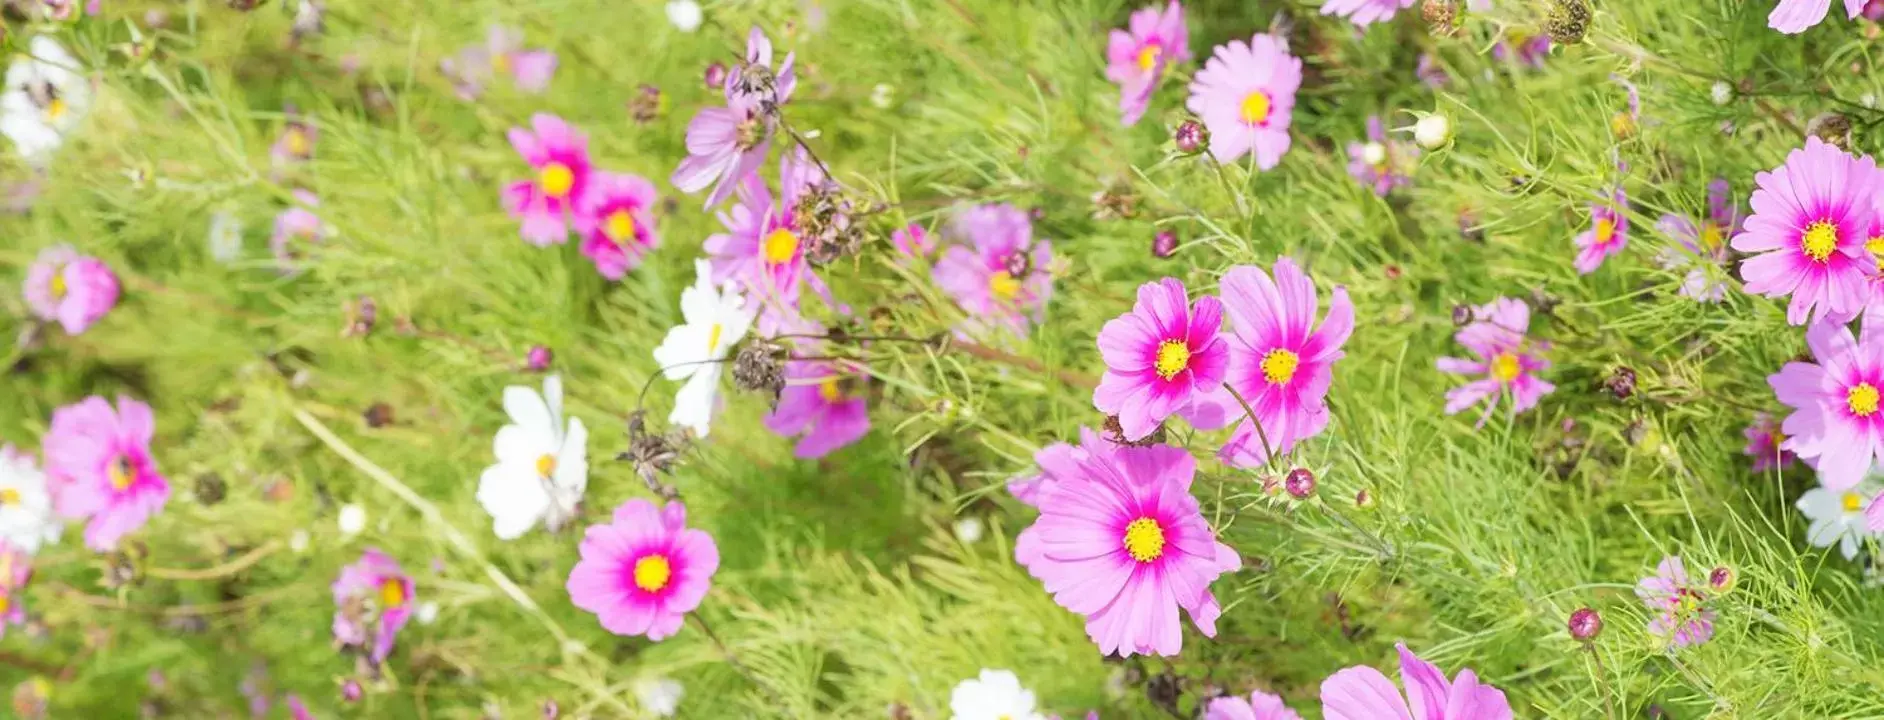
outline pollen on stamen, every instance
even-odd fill
[[[1295,352],[1284,349],[1274,349],[1265,354],[1258,366],[1264,377],[1270,384],[1277,385],[1285,384],[1291,380],[1299,367],[1300,359]]]
[[[634,238],[636,230],[636,225],[632,215],[627,209],[619,209],[610,214],[606,219],[602,228],[605,235],[611,240],[618,242]]]
[[[1508,352],[1503,352],[1494,357],[1490,364],[1490,370],[1493,377],[1502,383],[1509,383],[1515,380],[1521,373],[1522,368],[1519,360],[1515,354]]]
[[[1124,548],[1130,557],[1141,563],[1149,563],[1161,557],[1166,543],[1164,532],[1156,520],[1148,517],[1140,517],[1127,525],[1122,542]]]
[[[1841,498],[1841,503],[1843,511],[1848,514],[1859,512],[1862,508],[1863,504],[1863,498],[1855,492],[1845,492]]]
[[[1813,260],[1820,263],[1826,262],[1835,251],[1839,240],[1837,227],[1829,222],[1821,220],[1810,224],[1801,236],[1801,250]]]
[[[1186,341],[1179,339],[1161,341],[1157,349],[1154,364],[1156,374],[1162,379],[1170,380],[1187,368],[1191,357],[1191,352]]]
[[[1847,401],[1848,409],[1855,415],[1861,418],[1870,417],[1878,412],[1880,401],[1880,392],[1877,387],[1868,382],[1864,382],[1850,388],[1847,393]]]
[[[796,255],[799,245],[799,239],[790,229],[780,228],[773,231],[765,237],[762,243],[762,252],[767,264],[772,265],[779,265],[788,262]]]
[[[1245,124],[1254,126],[1266,124],[1271,112],[1272,102],[1267,93],[1259,90],[1252,92],[1243,99],[1240,108],[1240,118]]]
[[[557,466],[557,461],[554,455],[544,454],[537,459],[535,465],[537,475],[542,478],[549,478],[553,476]]]
[[[1148,45],[1141,49],[1137,57],[1137,64],[1142,71],[1149,71],[1153,69],[1161,58],[1163,52],[1161,47],[1157,45]]]
[[[552,197],[560,198],[568,195],[573,188],[574,180],[574,171],[568,166],[560,162],[551,162],[543,167],[540,172],[539,185],[546,194]]]
[[[652,553],[637,560],[632,569],[632,579],[635,586],[645,592],[658,592],[667,586],[671,578],[672,569],[667,557]]]

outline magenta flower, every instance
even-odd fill
[[[1818,468],[1823,486],[1838,492],[1856,486],[1875,465],[1880,454],[1884,454],[1884,413],[1880,413],[1880,390],[1884,388],[1884,336],[1867,329],[1864,338],[1854,338],[1849,328],[1837,323],[1820,323],[1807,328],[1806,343],[1817,363],[1789,362],[1768,379],[1780,402],[1795,409],[1780,424],[1785,437],[1779,446]]]
[[[557,67],[557,56],[549,50],[531,50],[523,48],[523,32],[512,27],[490,26],[485,43],[467,46],[454,56],[441,60],[441,70],[450,77],[460,97],[468,101],[482,94],[485,84],[497,76],[509,76],[518,89],[527,93],[541,93],[546,89]]]
[[[1811,136],[1803,149],[1793,150],[1779,168],[1755,175],[1756,189],[1752,196],[1753,213],[1746,221],[1744,231],[1732,237],[1732,249],[1756,254],[1742,264],[1746,292],[1773,297],[1792,296],[1786,317],[1794,326],[1829,315],[1849,318],[1862,310],[1867,295],[1866,276],[1876,272],[1863,246],[1877,214],[1872,202],[1883,189],[1875,163],[1868,157],[1858,159]]]
[[[829,300],[829,290],[811,269],[793,211],[805,193],[827,181],[820,168],[800,149],[783,157],[780,167],[782,200],[776,205],[769,189],[756,174],[748,175],[739,191],[739,201],[727,212],[720,212],[720,220],[729,232],[710,235],[703,246],[711,261],[714,283],[734,283],[759,302],[758,332],[770,337],[793,323],[800,316],[800,298],[806,285]]]
[[[278,213],[274,220],[269,246],[282,272],[292,272],[298,268],[299,261],[306,257],[306,250],[301,246],[321,243],[331,234],[331,230],[313,210],[319,207],[319,199],[315,194],[306,190],[297,189],[292,193],[296,203]]]
[[[1829,11],[1831,0],[1779,0],[1777,5],[1768,16],[1768,27],[1786,34],[1797,34],[1822,22]],[[1843,4],[1849,20],[1854,19],[1865,10],[1866,0],[1844,0]]]
[[[290,714],[290,720],[315,720],[315,716],[309,710],[304,703],[297,695],[290,694],[285,697],[284,702]]]
[[[1431,53],[1423,52],[1419,55],[1416,65],[1416,74],[1429,88],[1438,89],[1447,86],[1451,79],[1446,69],[1438,63],[1435,57]]]
[[[934,250],[936,239],[920,225],[912,223],[906,227],[893,231],[891,237],[892,243],[898,254],[899,261],[927,260]]]
[[[1755,414],[1754,421],[1744,431],[1744,436],[1748,441],[1742,453],[1752,458],[1752,472],[1763,473],[1776,469],[1783,470],[1791,466],[1795,459],[1794,453],[1782,447],[1786,439],[1778,423],[1769,414],[1761,412]]]
[[[1371,188],[1377,196],[1384,197],[1395,188],[1411,184],[1410,173],[1419,155],[1419,150],[1402,142],[1389,139],[1379,116],[1370,116],[1367,125],[1367,143],[1352,142],[1346,147],[1350,160],[1348,168],[1349,174],[1363,185]]]
[[[954,297],[969,317],[961,331],[977,335],[992,327],[1003,327],[1024,338],[1032,324],[1044,321],[1045,309],[1054,289],[1048,267],[1052,260],[1050,242],[1033,240],[1031,221],[1026,213],[1008,204],[980,205],[963,211],[952,222],[948,233],[971,246],[956,245],[946,249],[933,269],[933,278],[940,288]]]
[[[1574,238],[1574,243],[1579,250],[1573,264],[1580,274],[1588,274],[1595,271],[1607,257],[1619,253],[1628,245],[1627,197],[1619,184],[1605,202],[1593,203],[1590,207],[1592,227]]]
[[[1724,297],[1726,283],[1723,277],[1728,260],[1727,239],[1740,232],[1743,215],[1733,201],[1729,184],[1724,178],[1717,178],[1708,185],[1709,213],[1697,222],[1681,215],[1664,214],[1657,223],[1657,229],[1677,243],[1678,247],[1665,249],[1661,256],[1663,269],[1673,270],[1688,269],[1679,294],[1700,302],[1715,303]]]
[[[414,581],[401,570],[395,560],[375,547],[367,547],[358,561],[343,568],[331,587],[337,609],[332,625],[333,636],[340,645],[369,651],[369,659],[376,665],[384,661],[391,651],[398,633],[410,619],[416,601]]]
[[[1401,676],[1406,698],[1383,673],[1369,666],[1357,666],[1340,670],[1322,682],[1320,693],[1325,720],[1381,720],[1389,718],[1428,720],[1510,720],[1513,714],[1504,693],[1491,685],[1481,683],[1471,669],[1463,669],[1449,682],[1440,669],[1416,656],[1402,643],[1396,643],[1401,662]]]
[[[32,574],[32,557],[21,548],[5,540],[0,540],[0,637],[4,637],[7,626],[24,624],[26,617],[24,609],[24,589]]]
[[[642,259],[661,242],[654,228],[652,212],[657,196],[653,183],[641,176],[597,171],[587,191],[577,198],[573,217],[576,234],[582,238],[581,252],[593,261],[599,273],[610,280],[618,280],[641,263]]]
[[[1551,366],[1539,353],[1545,346],[1534,346],[1527,337],[1530,308],[1522,302],[1511,298],[1500,297],[1474,310],[1478,321],[1456,333],[1455,340],[1468,349],[1476,359],[1442,357],[1437,362],[1438,369],[1444,373],[1486,376],[1447,392],[1445,412],[1450,415],[1482,402],[1486,406],[1476,425],[1482,427],[1497,406],[1500,397],[1511,396],[1513,416],[1534,407],[1540,398],[1554,390],[1554,385],[1539,378],[1536,373]]]
[[[1181,449],[1162,445],[1140,448],[1113,444],[1082,428],[1082,448],[1055,458],[1043,452],[1035,458],[1045,466],[1066,459],[1075,467],[1063,469],[1038,497],[1041,515],[1016,541],[1016,557],[1062,606],[1086,617],[1087,633],[1103,653],[1177,655],[1183,643],[1178,611],[1181,607],[1205,636],[1215,636],[1215,623],[1222,610],[1208,586],[1222,574],[1241,567],[1234,550],[1217,541],[1189,490],[1195,471],[1195,460]]]
[[[784,372],[787,384],[780,393],[776,409],[764,418],[765,427],[782,436],[803,435],[794,449],[794,456],[803,459],[816,459],[855,442],[868,433],[870,425],[866,401],[861,391],[861,376],[828,362],[795,360],[787,363]]]
[[[1533,35],[1515,28],[1507,30],[1493,46],[1492,57],[1499,61],[1514,61],[1523,66],[1533,68],[1541,68],[1552,46],[1551,37],[1543,34]]]
[[[1665,638],[1672,648],[1680,648],[1703,643],[1710,639],[1714,631],[1715,612],[1705,607],[1701,584],[1690,580],[1685,571],[1682,559],[1676,556],[1667,556],[1658,564],[1656,574],[1639,580],[1636,590],[1637,596],[1650,611],[1658,613],[1648,624],[1647,629],[1651,634]]]
[[[1226,696],[1213,699],[1208,705],[1203,716],[1203,720],[1300,720],[1300,716],[1284,704],[1281,698],[1275,695],[1254,690],[1247,700],[1234,696]]]
[[[1374,22],[1388,20],[1400,10],[1413,5],[1417,0],[1324,0],[1320,14],[1346,17],[1359,26],[1364,26]]]
[[[592,172],[586,137],[557,116],[537,112],[531,119],[533,131],[513,127],[506,133],[511,144],[538,174],[535,179],[515,182],[504,188],[502,197],[506,212],[522,221],[521,234],[525,240],[541,247],[566,241],[575,201],[585,194]]]
[[[1193,80],[1187,107],[1204,120],[1211,137],[1209,151],[1221,163],[1229,164],[1253,150],[1259,169],[1267,170],[1275,167],[1291,145],[1290,128],[1294,96],[1302,80],[1301,60],[1290,55],[1279,40],[1267,34],[1256,34],[1247,45],[1239,40],[1218,47]]]
[[[1199,297],[1193,311],[1183,284],[1172,277],[1141,285],[1132,311],[1107,322],[1096,339],[1107,369],[1092,397],[1098,410],[1118,417],[1124,439],[1134,442],[1152,433],[1168,416],[1188,408],[1194,399],[1218,390],[1223,382],[1228,368],[1229,345],[1219,337],[1222,321],[1222,303],[1214,297]]]
[[[686,138],[689,156],[680,163],[669,181],[686,194],[713,187],[704,205],[711,208],[726,198],[763,164],[778,123],[778,109],[787,103],[795,87],[794,54],[788,54],[775,72],[772,67],[773,49],[768,37],[756,26],[750,30],[744,64],[728,73],[723,87],[727,106],[702,108],[689,123]]]
[[[1287,454],[1300,442],[1321,433],[1329,421],[1325,398],[1332,382],[1333,364],[1346,355],[1341,349],[1354,327],[1353,307],[1343,286],[1334,287],[1326,314],[1316,328],[1319,301],[1313,281],[1289,258],[1279,258],[1274,267],[1274,278],[1257,266],[1234,266],[1223,277],[1221,288],[1233,331],[1226,337],[1229,352],[1226,383],[1249,404],[1260,426],[1253,426],[1241,404],[1222,387],[1196,402],[1185,417],[1201,429],[1217,429],[1234,423],[1238,426],[1218,455],[1224,463],[1247,468],[1266,463],[1271,454]]]
[[[685,507],[677,500],[660,507],[645,499],[630,499],[615,510],[611,524],[589,526],[579,549],[581,558],[571,571],[566,585],[574,605],[597,615],[604,629],[619,635],[644,635],[654,642],[676,634],[686,614],[696,608],[704,597],[719,565],[719,555],[712,537],[703,530],[685,528]]]
[[[169,482],[159,473],[149,451],[155,425],[149,405],[120,396],[116,410],[102,397],[93,396],[55,410],[50,427],[43,439],[43,451],[55,512],[70,519],[90,518],[84,534],[86,545],[99,552],[111,551],[123,536],[138,529],[164,507],[170,494]]]
[[[58,245],[43,249],[29,269],[23,287],[24,298],[33,315],[45,321],[57,321],[68,334],[77,335],[82,333],[108,313],[117,303],[120,292],[119,280],[104,262],[96,258],[81,255],[69,245]]]
[[[1127,30],[1112,30],[1109,36],[1107,52],[1108,61],[1107,78],[1121,87],[1120,107],[1123,126],[1134,126],[1142,117],[1154,92],[1168,67],[1189,61],[1192,57],[1188,47],[1188,32],[1179,0],[1171,0],[1162,13],[1154,7],[1142,8],[1131,15]]]

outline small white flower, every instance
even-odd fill
[[[1878,491],[1878,485],[1868,480],[1859,485],[1843,491],[1835,491],[1822,487],[1816,487],[1805,492],[1794,505],[1810,520],[1807,535],[1808,542],[1815,547],[1829,547],[1835,543],[1839,546],[1840,553],[1848,560],[1855,557],[1863,540],[1873,536],[1867,528],[1863,508]]]
[[[954,525],[954,532],[958,540],[964,544],[973,544],[979,541],[984,533],[984,523],[979,517],[973,516],[960,518]]]
[[[983,669],[977,679],[964,680],[953,689],[950,702],[953,720],[1043,720],[1043,716],[1035,711],[1035,695],[1022,687],[1012,671]]]
[[[233,262],[239,258],[243,249],[243,224],[231,211],[221,210],[212,215],[209,226],[207,242],[210,254],[216,261],[227,264]]]
[[[874,86],[871,96],[871,102],[876,108],[883,109],[888,109],[892,105],[894,97],[894,90],[893,86],[885,83],[881,83]]]
[[[1867,92],[1859,97],[1859,103],[1868,109],[1876,109],[1878,105],[1878,97],[1875,93]]]
[[[310,535],[306,529],[297,529],[291,535],[289,542],[289,546],[292,551],[296,553],[300,553],[304,552],[308,549],[310,542]]]
[[[415,610],[415,619],[422,625],[430,625],[436,622],[439,614],[440,608],[439,604],[434,601],[427,601],[419,604]]]
[[[1420,118],[1414,126],[1414,136],[1417,143],[1422,147],[1429,150],[1436,150],[1446,145],[1451,139],[1451,132],[1450,121],[1446,116],[1439,114],[1431,114]]]
[[[42,544],[57,543],[63,526],[54,513],[45,475],[35,464],[32,456],[17,451],[10,445],[0,447],[0,538],[29,555],[35,554]]]
[[[341,508],[338,517],[338,525],[343,536],[350,537],[358,534],[364,530],[367,519],[365,509],[358,504],[350,503]]]
[[[684,324],[670,329],[661,345],[653,351],[653,357],[669,380],[687,380],[677,394],[675,407],[668,417],[669,423],[690,428],[697,437],[707,437],[716,402],[722,362],[751,327],[755,314],[745,308],[743,298],[733,288],[718,289],[712,284],[709,262],[700,258],[696,263],[697,283],[682,292],[681,303]]]
[[[670,0],[666,5],[666,13],[670,22],[674,27],[682,32],[689,33],[695,32],[701,25],[703,18],[703,13],[699,4],[694,0]]]
[[[1717,106],[1724,106],[1731,102],[1734,97],[1734,89],[1730,84],[1724,81],[1718,81],[1711,87],[1711,98],[1713,103]]]
[[[670,717],[676,714],[678,705],[684,694],[684,688],[681,683],[670,678],[643,678],[636,681],[632,687],[640,707],[658,717]]]
[[[1384,164],[1387,160],[1387,148],[1381,142],[1370,141],[1362,147],[1362,161],[1368,165],[1377,167]]]
[[[552,531],[559,528],[571,518],[586,490],[588,464],[586,457],[586,428],[579,418],[570,417],[565,427],[563,420],[563,391],[559,375],[545,377],[543,394],[524,386],[508,386],[503,392],[503,404],[510,421],[494,436],[493,449],[498,462],[483,470],[476,499],[493,518],[493,530],[500,539],[516,539],[540,522]]]
[[[29,42],[30,55],[17,57],[8,68],[5,77],[6,89],[0,96],[0,133],[12,140],[22,157],[30,164],[43,167],[68,134],[78,125],[90,108],[92,89],[77,60],[56,41],[46,36],[36,36]]]

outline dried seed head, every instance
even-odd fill
[[[364,337],[371,333],[377,321],[377,303],[370,297],[362,295],[355,300],[344,305],[347,319],[341,333],[341,337]]]
[[[1154,257],[1162,259],[1172,257],[1177,250],[1179,244],[1177,236],[1172,230],[1162,230],[1154,235],[1152,246],[1152,253]]]
[[[659,479],[660,475],[670,472],[678,462],[680,453],[687,441],[682,433],[652,434],[647,431],[643,411],[635,411],[628,418],[629,449],[617,455],[617,459],[630,462],[633,469],[650,490],[663,497],[671,499],[678,497],[678,493],[672,488],[661,483]]]
[[[1627,400],[1635,394],[1637,387],[1637,374],[1633,369],[1627,366],[1617,366],[1602,382],[1603,389],[1617,400]]]
[[[1567,629],[1571,637],[1579,641],[1587,642],[1598,636],[1603,628],[1603,621],[1597,611],[1588,607],[1583,607],[1574,611],[1567,620]]]
[[[885,209],[859,203],[846,194],[841,186],[827,182],[817,184],[803,192],[797,204],[792,210],[794,231],[805,249],[805,258],[815,266],[823,266],[860,252],[867,239],[863,220]]]
[[[1130,186],[1122,183],[1109,184],[1091,196],[1093,205],[1092,218],[1100,221],[1135,218],[1138,214],[1138,197],[1132,193]]]
[[[1812,136],[1841,149],[1849,151],[1851,147],[1853,124],[1847,116],[1834,112],[1827,112],[1814,117],[1807,124],[1805,129],[1808,136]]]
[[[1312,471],[1299,467],[1291,470],[1287,475],[1283,484],[1286,491],[1293,497],[1299,500],[1305,500],[1314,494],[1316,487],[1316,479]]]
[[[630,115],[637,124],[648,124],[659,118],[663,113],[667,100],[659,87],[649,84],[641,84],[628,104]],[[754,140],[750,145],[742,145],[742,147],[756,146],[758,141]],[[745,128],[742,123],[741,128],[743,142]]]
[[[1462,303],[1454,305],[1451,311],[1451,322],[1456,327],[1463,327],[1468,324],[1473,320],[1475,313],[1472,307]]]
[[[394,420],[394,412],[392,407],[384,402],[376,402],[368,407],[363,413],[363,419],[369,428],[380,428],[392,424]]]
[[[785,348],[781,345],[765,339],[756,339],[743,344],[736,353],[733,365],[732,374],[736,386],[742,390],[764,393],[775,401],[785,383],[783,375]]]
[[[222,501],[226,495],[226,484],[216,473],[207,473],[197,478],[194,490],[195,497],[199,503],[205,506],[213,506]]]
[[[1177,703],[1182,694],[1182,689],[1176,675],[1167,670],[1163,673],[1151,677],[1146,684],[1145,691],[1147,699],[1154,705],[1168,710],[1174,715],[1180,715],[1177,710]]]
[[[1173,141],[1178,151],[1187,154],[1195,154],[1203,152],[1208,149],[1210,135],[1206,127],[1200,122],[1194,119],[1182,121],[1173,133]]]
[[[1166,428],[1162,423],[1144,437],[1136,440],[1126,440],[1123,431],[1118,415],[1108,415],[1102,425],[1102,430],[1106,439],[1116,444],[1132,447],[1147,447],[1163,443],[1167,439],[1168,435]]]
[[[1545,30],[1555,44],[1572,45],[1582,42],[1587,32],[1591,17],[1591,10],[1587,0],[1551,0],[1544,25]]]
[[[1423,0],[1421,4],[1421,13],[1431,32],[1437,36],[1450,36],[1457,31],[1458,9],[1454,0]]]

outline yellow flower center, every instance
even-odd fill
[[[1821,220],[1811,223],[1803,234],[1801,241],[1802,250],[1815,261],[1824,263],[1835,250],[1839,240],[1836,226],[1826,221]]]
[[[1169,380],[1187,368],[1192,354],[1185,340],[1174,340],[1161,341],[1156,353],[1155,364],[1155,371],[1160,378]]]
[[[1872,238],[1866,241],[1865,248],[1873,257],[1877,264],[1877,268],[1884,272],[1884,236]]]
[[[604,235],[613,241],[619,242],[631,239],[635,236],[636,226],[632,213],[625,209],[619,209],[608,215],[603,224],[602,228]]]
[[[1157,45],[1148,45],[1141,49],[1137,57],[1137,64],[1142,71],[1151,71],[1157,64],[1162,55],[1162,48]]]
[[[1298,368],[1300,360],[1298,355],[1292,351],[1281,349],[1274,349],[1265,354],[1258,366],[1268,382],[1274,385],[1280,385],[1288,382],[1292,379]]]
[[[724,328],[722,324],[716,323],[711,326],[709,337],[709,341],[707,351],[709,355],[716,351],[721,341]]]
[[[1858,494],[1851,492],[1845,492],[1841,498],[1842,508],[1845,513],[1856,513],[1862,508],[1863,500]]]
[[[1868,417],[1876,413],[1879,407],[1880,395],[1879,389],[1867,382],[1863,382],[1849,389],[1847,395],[1847,402],[1849,410],[1859,417]]]
[[[1712,222],[1704,222],[1700,232],[1700,242],[1703,248],[1710,251],[1717,250],[1723,245],[1725,229],[1721,226]]]
[[[397,578],[384,580],[381,584],[379,590],[379,598],[382,609],[388,609],[401,606],[406,602],[407,596],[403,583]]]
[[[490,65],[494,71],[501,74],[508,73],[511,71],[511,62],[508,53],[496,53],[491,56]]]
[[[63,268],[55,271],[49,283],[49,291],[51,295],[55,300],[63,298],[68,293],[68,286],[63,274]]]
[[[672,571],[668,558],[657,554],[644,556],[635,562],[632,572],[634,585],[645,592],[658,592],[667,586],[671,578]]]
[[[10,597],[5,594],[0,594],[0,614],[4,614],[11,610],[11,604]]]
[[[1272,102],[1268,94],[1260,90],[1253,91],[1243,99],[1240,108],[1240,118],[1246,125],[1265,125],[1270,115]]]
[[[560,198],[565,197],[572,190],[575,178],[571,168],[561,162],[551,162],[543,167],[540,172],[539,184],[542,190],[551,197]]]
[[[997,271],[990,277],[989,284],[990,292],[999,299],[1010,300],[1015,299],[1021,288],[1021,282],[1006,270]]]
[[[819,393],[823,400],[829,403],[835,403],[844,399],[844,393],[839,381],[837,378],[833,377],[824,380],[819,386]]]
[[[107,473],[111,486],[116,490],[122,491],[130,485],[134,477],[128,462],[125,458],[119,457],[108,466]]]
[[[1502,383],[1509,383],[1515,380],[1521,373],[1521,365],[1517,356],[1509,351],[1495,355],[1490,364],[1490,370],[1493,377]]]
[[[788,229],[782,228],[773,231],[765,237],[762,243],[762,253],[767,263],[771,265],[779,265],[790,261],[796,254],[799,244],[799,238]]]
[[[1617,225],[1613,219],[1604,218],[1597,221],[1596,228],[1597,242],[1605,244],[1611,242],[1615,235]]]
[[[69,105],[62,98],[52,98],[45,108],[45,114],[49,120],[57,120],[69,111]]]
[[[544,454],[537,459],[535,465],[536,471],[539,477],[547,479],[551,477],[555,471],[557,466],[557,461],[554,455],[548,454]]]
[[[1636,121],[1628,112],[1621,112],[1613,116],[1610,124],[1613,132],[1617,137],[1624,138],[1632,137],[1636,130]]]
[[[285,142],[286,148],[290,154],[297,156],[305,156],[309,154],[311,149],[311,143],[306,133],[301,127],[291,126],[286,130]]]
[[[22,504],[22,498],[20,492],[14,488],[0,488],[0,506],[16,506]]]
[[[1148,517],[1141,517],[1128,524],[1122,541],[1124,549],[1135,560],[1141,563],[1149,563],[1162,556],[1166,540],[1163,530],[1155,520]]]

